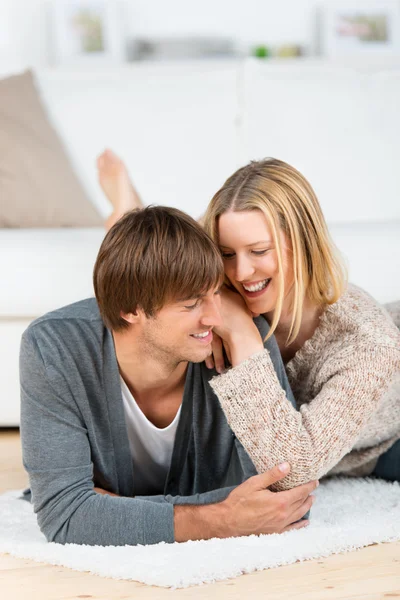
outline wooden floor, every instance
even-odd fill
[[[301,600],[350,599],[375,600],[386,598],[400,598],[400,543],[373,545],[358,551],[260,572],[219,583],[175,591],[148,586],[134,582],[112,580],[63,568],[15,558],[8,555],[0,555],[0,595],[2,600],[66,600],[84,598],[113,600],[133,598],[137,600],[146,599],[187,598],[228,599],[265,598],[269,600],[279,600],[295,598]],[[9,489],[23,488],[28,482],[22,466],[18,431],[0,430],[0,493]]]

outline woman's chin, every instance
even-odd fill
[[[273,311],[274,307],[274,302],[262,295],[257,298],[250,298],[244,293],[242,289],[235,287],[236,291],[241,295],[244,300],[247,307],[252,314],[253,318],[255,318],[259,316]]]
[[[251,312],[253,316],[253,318],[257,316],[264,315],[273,311],[274,307],[271,302],[262,301],[262,299],[261,298],[259,302],[250,302],[246,303],[246,304],[248,308]]]

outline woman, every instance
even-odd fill
[[[252,333],[254,315],[263,314],[271,326],[269,335],[275,334],[299,410],[294,409],[281,389],[266,350],[257,353],[246,362],[224,372],[221,343],[214,346],[214,362],[221,375],[212,379],[211,384],[220,401],[232,429],[247,451],[260,473],[285,460],[291,462],[291,473],[275,489],[287,489],[327,474],[374,475],[393,480],[400,480],[400,335],[392,319],[400,320],[399,304],[392,305],[393,318],[366,293],[352,285],[347,286],[343,268],[328,233],[318,201],[309,183],[297,170],[281,161],[269,159],[251,163],[231,176],[211,201],[205,216],[205,228],[220,248],[225,267],[227,289],[223,298],[224,326],[217,330],[223,341],[228,357],[233,349],[235,328]],[[139,199],[130,183],[124,166],[115,155],[104,153],[99,160],[100,180],[115,209],[108,226],[128,209],[138,206]],[[112,167],[119,173],[110,186]]]

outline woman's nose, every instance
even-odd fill
[[[235,279],[240,282],[248,281],[254,273],[254,269],[252,265],[251,261],[243,257],[236,257],[235,274]]]

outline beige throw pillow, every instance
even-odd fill
[[[20,75],[13,76],[0,80],[0,227],[38,228],[43,227],[83,227],[102,226],[103,219],[89,200],[70,163],[61,141],[49,121],[35,85],[32,72],[28,71]]]

